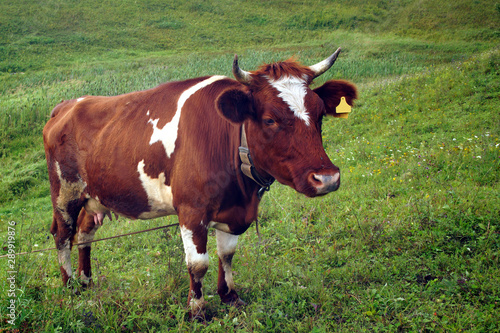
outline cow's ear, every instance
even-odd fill
[[[313,90],[323,101],[325,105],[327,115],[331,115],[335,117],[342,117],[346,118],[351,106],[353,106],[354,100],[357,99],[357,91],[355,86],[349,82],[341,80],[332,80]]]
[[[242,89],[236,88],[232,88],[223,92],[216,100],[216,107],[219,113],[224,117],[233,123],[241,123],[245,121],[245,120],[254,116],[253,105],[251,97],[247,92]]]

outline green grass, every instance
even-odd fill
[[[16,221],[16,248],[18,252],[54,247],[50,233],[51,208],[41,132],[51,110],[59,101],[87,94],[112,95],[152,87],[162,82],[212,74],[231,75],[232,57],[237,51],[242,68],[250,70],[261,64],[294,56],[307,65],[323,59],[339,45],[344,50],[335,66],[315,82],[316,86],[331,78],[349,79],[358,85],[360,98],[349,119],[329,119],[324,122],[324,145],[330,158],[343,171],[340,191],[321,198],[308,199],[277,183],[265,196],[259,212],[261,240],[253,227],[241,237],[234,263],[236,288],[248,305],[240,311],[221,305],[216,292],[217,270],[214,236],[209,241],[211,264],[204,283],[208,321],[202,324],[188,321],[186,302],[189,286],[178,229],[171,229],[95,243],[92,258],[96,287],[76,294],[62,287],[56,253],[51,251],[16,257],[17,317],[15,327],[7,323],[7,261],[2,260],[0,330],[30,332],[144,332],[183,331],[336,332],[352,331],[429,332],[491,332],[500,330],[499,262],[500,248],[500,100],[500,53],[499,46],[500,7],[495,1],[376,1],[302,2],[204,1],[180,3],[176,1],[123,1],[116,3],[91,1],[1,2],[0,10],[0,255],[7,252],[8,221]],[[177,222],[175,216],[149,221],[108,221],[96,236],[101,238]]]

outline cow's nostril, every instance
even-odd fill
[[[322,183],[321,177],[318,175],[313,173],[312,176],[313,183]]]
[[[319,174],[313,173],[312,172],[309,176],[309,181],[311,185],[317,188],[320,187],[322,187],[324,183],[324,176]]]
[[[340,172],[336,172],[333,174],[323,174],[311,173],[309,176],[309,181],[312,186],[316,188],[317,194],[325,194],[334,191],[338,189],[340,185]]]

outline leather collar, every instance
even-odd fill
[[[264,177],[257,172],[255,167],[248,147],[245,128],[243,123],[241,130],[241,145],[239,148],[239,154],[241,162],[241,169],[242,173],[257,183],[261,187],[257,193],[260,199],[266,191],[269,191],[271,185],[275,180],[273,176]]]

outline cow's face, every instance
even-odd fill
[[[330,81],[313,91],[309,86],[316,73],[313,71],[314,67],[305,67],[291,61],[262,66],[258,71],[250,73],[244,72],[248,76],[243,87],[227,91],[219,97],[217,104],[222,114],[231,121],[237,123],[244,123],[250,152],[258,172],[264,175],[269,174],[281,182],[308,196],[318,196],[337,190],[340,184],[340,170],[330,160],[326,154],[322,144],[321,126],[323,115],[336,115],[335,109],[343,96],[351,106],[356,96],[356,90],[352,84],[342,81]]]

